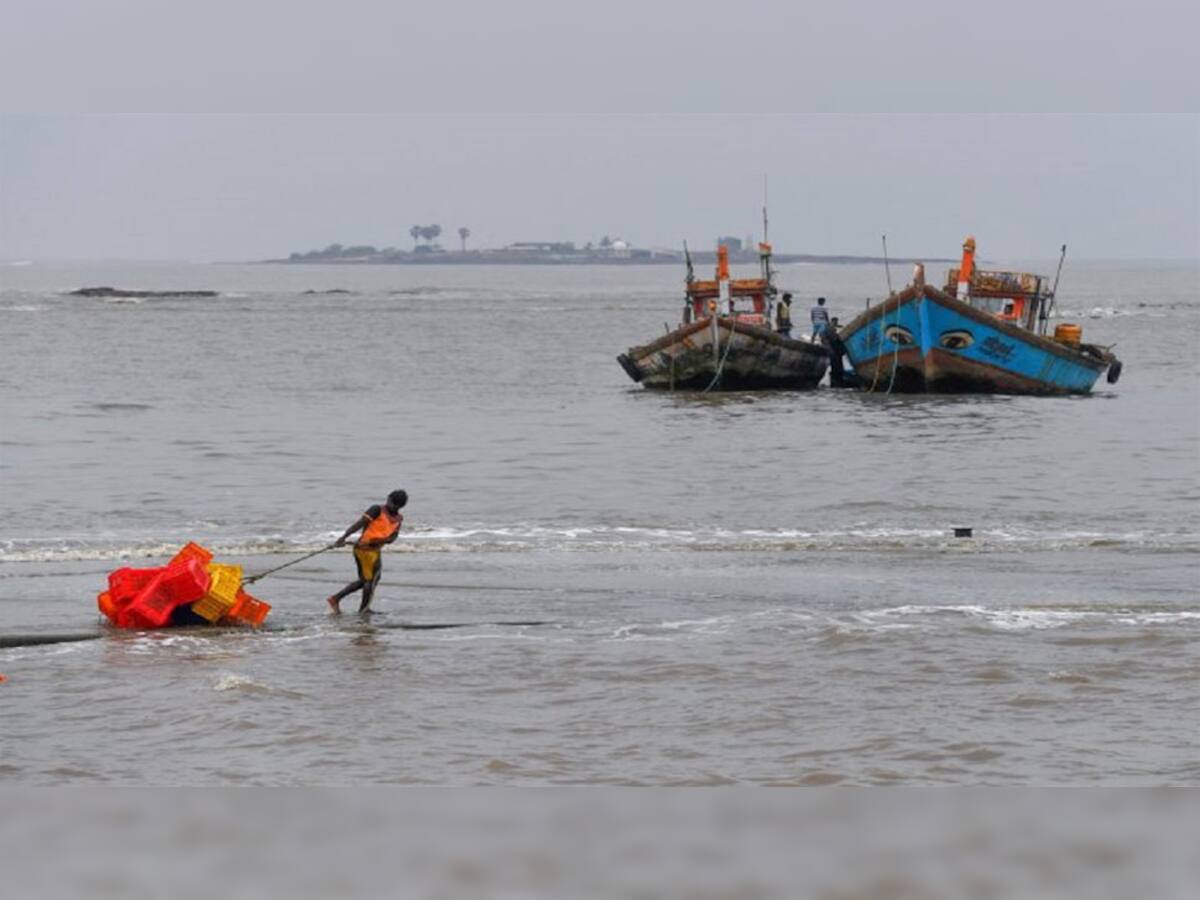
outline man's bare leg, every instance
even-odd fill
[[[340,615],[340,601],[346,596],[360,590],[364,590],[366,583],[360,579],[348,585],[337,593],[327,598],[327,602],[333,615]]]

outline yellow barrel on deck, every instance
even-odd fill
[[[1054,334],[1054,340],[1059,343],[1075,347],[1080,346],[1082,335],[1082,325],[1071,323],[1061,323],[1056,326]]]

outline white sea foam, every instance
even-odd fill
[[[1093,548],[1190,553],[1200,552],[1200,534],[1141,531],[1040,531],[1019,526],[976,531],[972,539],[953,538],[950,529],[863,527],[820,531],[792,528],[743,530],[585,525],[555,527],[529,524],[416,527],[405,531],[390,552],[415,553],[524,552],[533,551],[600,552],[687,551],[698,552],[872,552],[979,553],[1067,551]],[[7,539],[0,542],[0,563],[142,560],[171,557],[189,538],[181,536],[175,540],[120,541],[78,537]],[[189,536],[223,556],[252,556],[305,553],[324,548],[336,538],[336,532],[316,532],[286,540],[281,534],[252,538]]]

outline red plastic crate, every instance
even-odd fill
[[[189,559],[165,568],[152,579],[133,600],[119,610],[116,619],[117,627],[142,629],[166,627],[175,608],[202,598],[209,585],[209,576],[202,564],[196,559]]]
[[[129,602],[160,574],[165,570],[161,567],[142,569],[136,569],[127,567],[113,571],[108,577],[109,592],[116,606],[122,606]]]

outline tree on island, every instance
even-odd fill
[[[468,227],[463,226],[458,229],[458,234],[461,241],[462,252],[466,253],[466,241],[471,233]]]
[[[416,243],[421,241],[425,243],[417,243],[414,247],[414,253],[425,253],[438,252],[442,249],[435,242],[437,238],[442,232],[442,226],[435,224],[430,225],[415,225],[409,230]]]
[[[600,248],[608,249],[612,245],[612,241],[608,235],[604,235],[600,242]]]

